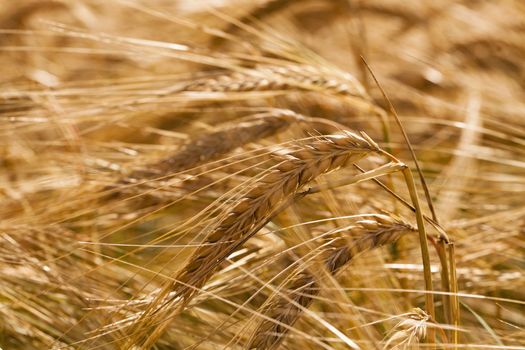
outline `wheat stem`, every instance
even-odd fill
[[[425,287],[428,293],[426,295],[426,310],[434,321],[435,319],[435,314],[434,301],[432,291],[433,291],[429,252],[423,217],[413,177],[410,169],[406,169],[402,170],[410,195],[411,199],[416,211],[417,228],[418,228],[423,265],[424,278],[425,282]],[[435,331],[429,328],[428,336],[428,340],[431,344],[435,343]]]
[[[458,329],[460,324],[460,311],[458,293],[457,277],[456,270],[455,251],[455,247],[454,243],[448,243],[447,246],[449,255],[450,273],[450,277],[452,297],[452,302],[451,300],[452,308],[452,322],[454,326],[453,333],[453,339],[454,349],[456,350],[459,343],[459,333]]]

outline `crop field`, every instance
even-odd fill
[[[78,349],[83,350],[199,350],[234,349],[280,350],[525,349],[525,1],[509,0],[0,0],[0,350]]]

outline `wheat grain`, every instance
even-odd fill
[[[205,134],[191,140],[176,153],[157,162],[147,165],[144,169],[136,170],[112,188],[118,188],[119,192],[127,192],[131,189],[135,192],[140,189],[132,184],[145,183],[145,179],[157,178],[162,179],[219,158],[246,144],[271,136],[282,131],[295,122],[305,119],[291,110],[283,109],[275,109],[269,112],[257,114],[243,120],[236,124],[221,128],[217,131]]]
[[[380,148],[367,137],[361,137],[349,131],[342,134],[321,137],[315,141],[298,149],[282,154],[274,155],[275,158],[282,161],[276,167],[258,181],[227,213],[207,236],[203,246],[196,251],[176,278],[177,282],[165,288],[165,292],[159,294],[157,301],[161,301],[169,292],[174,291],[182,306],[188,303],[195,294],[215,272],[221,262],[234,251],[240,245],[260,229],[260,224],[265,222],[271,216],[278,205],[295,194],[305,185],[320,175],[336,169],[349,162],[353,162],[365,156],[371,152],[378,152]],[[167,325],[166,316],[174,311],[164,301],[161,306],[162,310],[154,306],[144,313],[135,328],[141,330],[146,337],[135,337],[132,342],[140,342],[146,347],[152,345],[160,333],[160,329]],[[151,332],[144,334],[149,327],[143,326],[164,319],[164,321]]]
[[[396,325],[389,338],[385,343],[383,349],[399,350],[404,349],[410,349],[413,344],[418,344],[420,340],[425,338],[427,329],[427,322],[430,318],[430,316],[422,310],[418,308],[415,308],[409,313],[403,315],[405,319]]]
[[[264,314],[272,319],[265,319],[258,325],[249,342],[248,349],[275,349],[280,343],[288,330],[301,315],[302,309],[308,308],[319,291],[319,284],[311,273],[304,271],[297,276],[291,283],[290,292],[285,298],[277,296],[275,301],[271,301]],[[396,241],[400,236],[408,232],[417,232],[414,227],[397,219],[384,215],[373,215],[359,221],[353,226],[349,227],[348,231],[352,234],[352,243],[348,244],[347,239],[340,237],[332,241],[324,253],[324,264],[328,272],[334,275],[349,263],[357,255]]]
[[[234,72],[214,77],[198,79],[184,85],[178,89],[179,92],[186,91],[219,92],[243,92],[258,91],[291,90],[322,91],[331,94],[354,97],[358,97],[366,100],[370,100],[364,89],[358,81],[348,73],[336,72],[320,67],[308,65],[295,65],[290,64],[282,66],[266,65],[260,65],[251,70],[247,70],[242,72]]]

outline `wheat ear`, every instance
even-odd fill
[[[276,300],[270,302],[264,313],[266,316],[256,328],[249,342],[248,349],[275,349],[283,339],[287,332],[301,315],[303,309],[308,308],[319,291],[319,285],[312,274],[305,271],[296,276],[291,283],[290,292],[283,297],[277,294]],[[348,264],[358,254],[395,242],[400,236],[408,232],[417,232],[417,229],[406,223],[385,215],[372,215],[348,228],[353,240],[351,244],[343,237],[339,237],[330,243],[324,254],[324,264],[329,274],[335,274]]]
[[[426,337],[427,330],[430,317],[426,312],[419,308],[415,308],[409,313],[402,315],[404,319],[397,324],[384,344],[383,349],[398,350],[414,348],[415,344],[417,349],[417,344]]]
[[[239,92],[262,91],[287,90],[322,91],[332,94],[353,97],[370,100],[361,84],[350,74],[338,71],[336,72],[326,69],[309,65],[285,65],[281,66],[271,65],[260,65],[253,69],[242,72],[234,72],[214,77],[199,79],[185,85],[178,89],[179,92],[190,91],[217,92]]]
[[[129,187],[124,185],[137,184],[146,179],[157,178],[161,179],[167,176],[184,171],[217,159],[249,143],[277,134],[296,122],[306,119],[288,109],[275,109],[268,112],[258,114],[245,118],[236,124],[225,127],[217,131],[204,134],[190,141],[174,154],[159,161],[146,166],[144,170],[138,170],[133,172],[125,178],[119,181],[118,187],[122,191]]]
[[[372,152],[380,152],[379,147],[366,135],[360,136],[347,131],[341,134],[318,137],[312,142],[285,154],[276,154],[272,156],[281,162],[259,180],[222,218],[207,236],[203,245],[192,256],[176,278],[176,282],[163,289],[151,306],[138,320],[135,329],[150,330],[144,339],[140,335],[133,340],[142,343],[144,347],[152,346],[170,319],[185,306],[202,286],[209,280],[223,261],[249,238],[255,234],[273,214],[280,204],[293,197],[305,185],[320,175],[336,169],[350,162],[354,162]],[[176,298],[166,302],[165,298],[170,292],[175,292]],[[168,304],[180,301],[179,307],[174,310]],[[156,324],[153,331],[148,325]]]

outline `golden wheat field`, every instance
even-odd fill
[[[525,349],[525,1],[515,0],[0,0],[0,350],[80,349],[84,350],[345,349]]]

